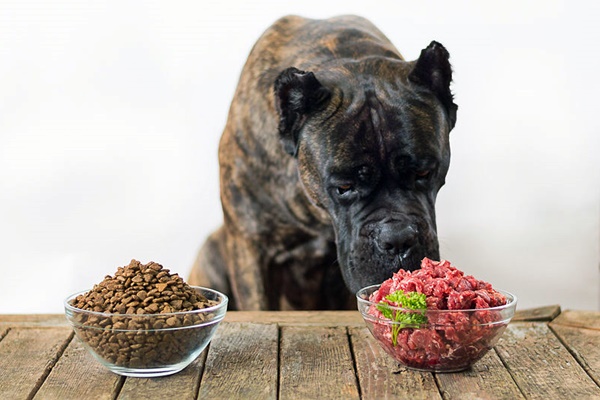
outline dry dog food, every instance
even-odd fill
[[[157,263],[151,262],[145,265],[133,259],[130,264],[124,267],[119,267],[114,276],[108,276],[87,293],[77,296],[71,305],[77,308],[95,313],[77,313],[76,329],[79,337],[103,359],[116,365],[128,368],[158,366],[177,363],[187,357],[207,335],[211,334],[212,327],[194,328],[198,325],[213,318],[213,313],[195,313],[171,314],[188,311],[199,310],[216,305],[219,301],[209,300],[188,285],[176,274],[172,274]],[[112,313],[105,315],[99,313]]]
[[[379,304],[370,308],[369,313],[377,318],[388,319],[392,314],[388,306],[421,309],[422,313],[409,313],[403,318],[418,322],[411,327],[410,320],[405,329],[397,329],[402,325],[376,324],[373,329],[374,336],[385,346],[387,351],[409,366],[420,369],[436,368],[440,370],[458,368],[468,365],[481,356],[492,346],[491,340],[498,336],[498,330],[503,330],[507,324],[488,324],[500,320],[499,311],[482,310],[504,305],[508,302],[504,295],[493,289],[490,284],[467,275],[453,266],[447,261],[436,262],[426,258],[422,262],[421,269],[412,272],[401,270],[388,280],[382,283],[379,289],[370,296],[369,301]],[[389,299],[404,298],[407,303],[421,304],[421,307],[411,307]],[[476,310],[467,312],[435,312],[435,310]],[[421,302],[414,300],[420,297]]]

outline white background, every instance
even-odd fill
[[[60,313],[64,296],[88,288],[134,258],[147,262],[153,260],[186,278],[201,242],[222,220],[218,191],[217,145],[241,68],[255,40],[277,18],[289,13],[318,18],[353,12],[371,19],[395,44],[407,59],[414,59],[433,38],[448,47],[455,72],[453,88],[459,105],[458,123],[451,135],[452,161],[447,183],[438,196],[438,225],[442,255],[467,272],[518,295],[521,308],[559,303],[564,308],[599,309],[600,208],[599,37],[599,2],[569,1],[293,1],[222,1],[106,2],[58,1],[0,1],[0,313]]]

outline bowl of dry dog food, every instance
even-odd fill
[[[496,344],[515,313],[517,297],[508,292],[494,289],[490,284],[465,274],[446,261],[434,261],[424,258],[420,269],[412,272],[401,270],[381,284],[366,287],[357,292],[358,307],[369,330],[384,350],[403,366],[416,370],[434,372],[454,372],[467,369],[480,359]]]
[[[208,288],[190,286],[177,275],[153,262],[144,265],[133,259],[130,264],[119,268],[113,276],[107,276],[90,290],[73,294],[64,301],[65,314],[77,337],[96,359],[114,373],[126,376],[149,377],[170,375],[180,371],[196,359],[209,343],[227,311],[228,297],[219,292]]]

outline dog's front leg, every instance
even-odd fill
[[[264,310],[268,309],[268,304],[263,277],[260,268],[262,264],[259,255],[259,251],[253,245],[243,238],[229,236],[227,246],[228,253],[227,260],[227,270],[231,288],[238,310],[251,311]]]

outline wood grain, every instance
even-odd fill
[[[469,369],[461,372],[453,373],[444,373],[436,374],[436,379],[440,389],[445,399],[487,399],[491,400],[502,399],[512,400],[515,399],[523,399],[524,397],[519,388],[512,379],[496,352],[491,349],[482,359],[477,362]]]
[[[234,311],[227,313],[224,322],[272,323],[282,326],[364,326],[364,321],[358,311]]]
[[[561,309],[559,305],[552,305],[543,307],[520,310],[516,311],[512,321],[550,321],[557,317],[561,313]]]
[[[207,399],[275,399],[277,395],[278,357],[278,330],[276,325],[241,323],[223,323],[217,331],[210,345],[205,368],[200,387],[198,398]]]
[[[565,310],[553,321],[553,325],[558,324],[568,326],[584,328],[591,329],[600,330],[600,314],[596,311],[581,311]]]
[[[542,323],[517,323],[509,325],[495,349],[522,392],[527,398],[536,399],[583,399],[600,398],[600,389],[546,325]]]
[[[108,400],[113,398],[121,384],[121,378],[104,367],[86,350],[78,339],[74,338],[69,344],[63,355],[56,364],[36,395],[38,398],[51,400],[88,399]]]
[[[352,357],[349,347],[349,340],[346,329],[342,327],[300,327],[291,326],[281,328],[280,377],[280,399],[358,399],[359,395]]]
[[[175,374],[163,377],[147,378],[141,378],[127,377],[119,393],[118,400],[131,400],[146,399],[159,400],[164,399],[191,400],[196,399],[200,378],[205,361],[206,355],[206,349],[196,360],[183,370]]]
[[[69,325],[64,314],[2,314],[0,317],[0,326],[12,326],[16,327],[21,326],[33,327],[40,326],[50,326],[54,327],[65,326],[69,326]]]
[[[551,324],[551,328],[568,348],[573,355],[578,361],[594,381],[600,386],[600,330],[586,329],[555,324]]]
[[[28,329],[14,328],[9,331],[0,343],[0,399],[21,399],[30,398],[40,387],[72,337],[72,329],[64,328],[40,328]]]
[[[349,328],[352,348],[355,358],[357,373],[360,380],[361,399],[416,399],[441,399],[436,383],[432,374],[410,370],[400,367],[398,363],[381,348],[366,327]]]

